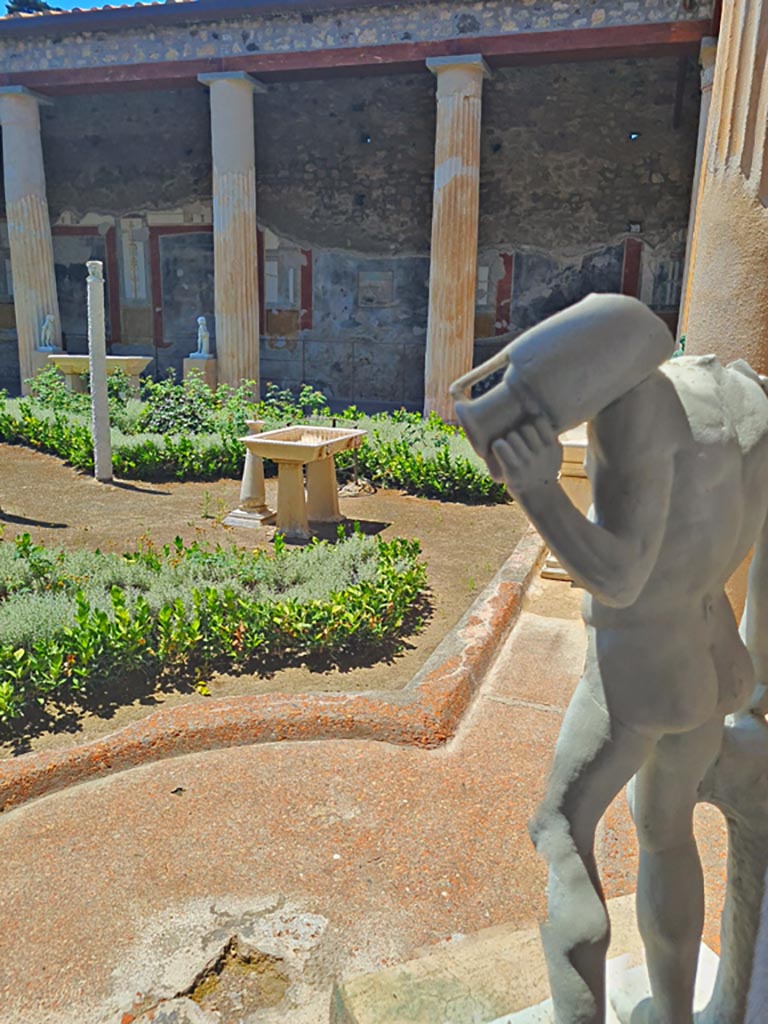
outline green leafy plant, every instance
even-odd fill
[[[98,552],[49,550],[24,535],[12,543],[0,540],[0,722],[8,724],[28,708],[140,672],[152,680],[167,675],[203,684],[216,669],[238,670],[318,655],[333,659],[346,652],[372,649],[417,627],[427,576],[417,540],[366,538],[359,531],[335,544],[316,542],[305,548],[289,549],[278,535],[273,553],[181,543],[156,548],[149,540],[135,551],[122,556]]]

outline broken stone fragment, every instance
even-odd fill
[[[219,1018],[201,1008],[197,1003],[186,997],[180,997],[165,1001],[135,1019],[134,1024],[220,1024]]]

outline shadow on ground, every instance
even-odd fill
[[[367,536],[373,536],[381,533],[392,525],[391,522],[355,519],[348,519],[338,523],[310,521],[312,537],[309,541],[286,539],[286,543],[293,545],[302,546],[312,543],[314,538],[333,543],[359,532]]]
[[[172,492],[167,490],[161,490],[151,487],[128,482],[124,480],[118,480],[114,479],[109,482],[109,486],[121,489],[132,491],[141,494],[146,494],[164,496],[170,496]]]
[[[68,523],[41,520],[41,519],[25,517],[11,514],[0,509],[0,522],[11,524],[18,526],[43,528],[50,529],[67,529]]]

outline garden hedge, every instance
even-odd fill
[[[177,543],[158,551],[150,545],[122,557],[96,552],[65,552],[36,545],[27,534],[0,543],[0,722],[8,723],[36,703],[42,705],[139,672],[151,680],[166,676],[190,681],[205,693],[205,680],[213,670],[245,670],[268,664],[270,669],[292,660],[318,656],[332,660],[349,653],[376,649],[417,628],[427,579],[417,540],[365,538],[357,534],[333,544],[318,541],[305,548],[287,550],[279,534],[272,553]]]
[[[142,401],[133,400],[125,381],[118,376],[110,378],[113,464],[117,477],[144,481],[185,480],[210,480],[241,475],[245,448],[239,439],[246,433],[246,419],[264,419],[266,430],[302,421],[328,425],[342,421],[368,431],[366,439],[356,453],[342,453],[336,460],[338,475],[345,480],[355,471],[376,485],[400,488],[419,496],[469,502],[501,502],[507,500],[503,486],[493,481],[459,428],[447,425],[434,415],[426,419],[404,411],[366,416],[353,406],[333,416],[322,394],[305,385],[298,396],[270,385],[264,400],[253,402],[254,386],[250,381],[235,390],[222,386],[213,391],[196,376],[179,385],[170,377],[158,383],[144,382]],[[88,396],[68,392],[55,370],[48,370],[30,382],[33,392],[23,399],[11,400],[0,396],[0,440],[29,446],[62,458],[77,469],[89,472],[94,467]],[[265,467],[268,474],[276,470],[268,462]]]

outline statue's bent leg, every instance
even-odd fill
[[[723,724],[720,716],[692,732],[663,736],[632,784],[630,802],[640,844],[640,860],[637,898],[638,922],[645,949],[653,996],[652,1006],[645,1008],[645,1019],[660,1024],[692,1024],[694,984],[704,917],[704,892],[701,866],[693,832],[693,815],[699,784],[720,750]]]
[[[593,846],[596,826],[609,804],[651,753],[656,739],[635,732],[613,719],[604,704],[601,687],[587,677],[581,680],[566,713],[556,749],[547,793],[531,825],[531,837],[549,866],[549,913],[542,934],[557,1024],[602,1024],[605,1015],[604,967],[609,938],[609,923],[594,859]]]

